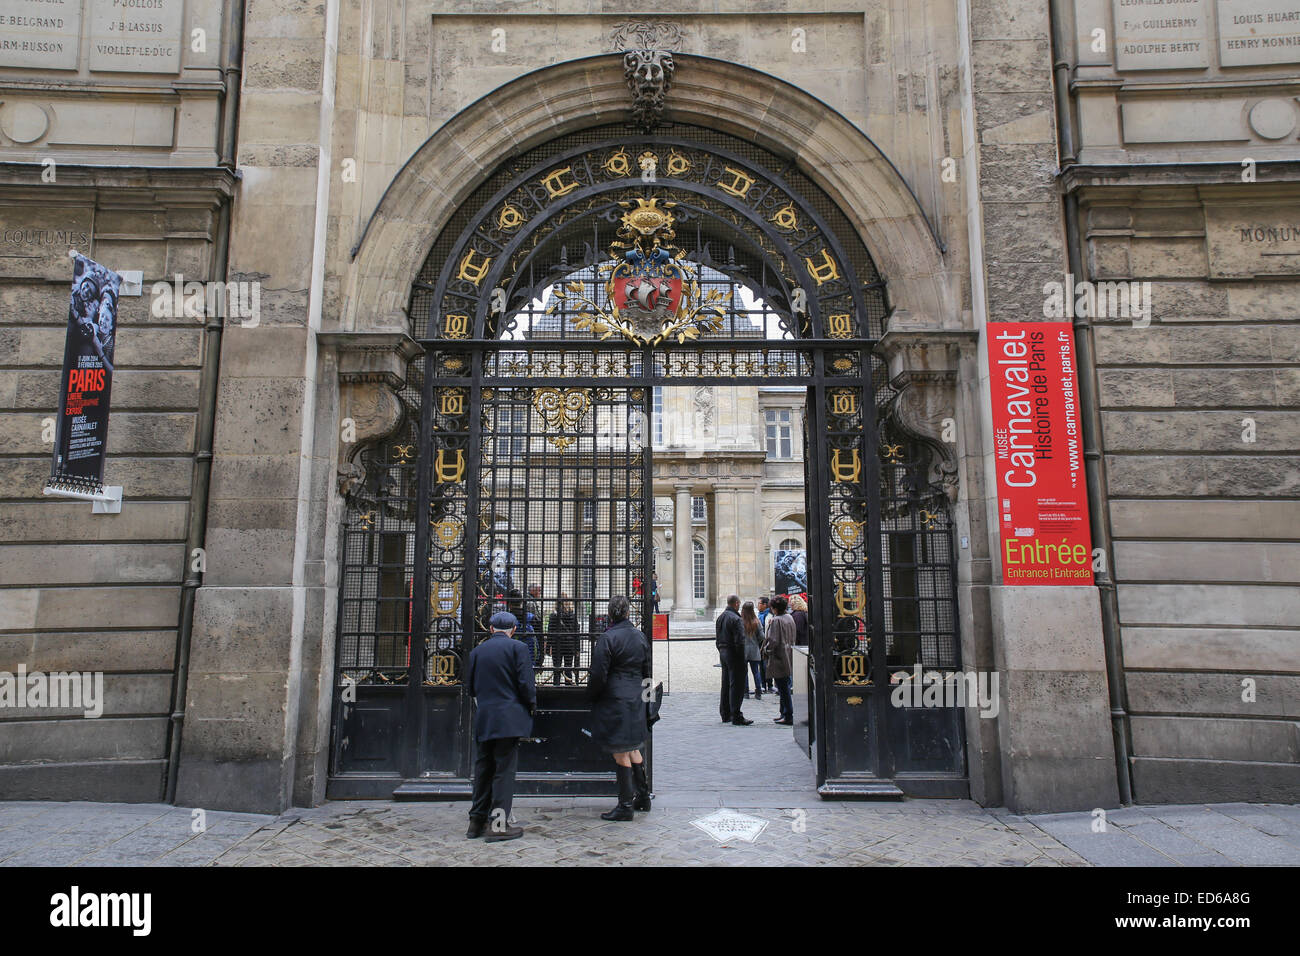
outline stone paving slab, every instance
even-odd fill
[[[23,801],[0,803],[0,866],[207,865],[240,841],[276,820],[274,816],[205,811],[202,822],[206,829],[196,832],[192,809],[155,804],[64,803]]]
[[[1278,805],[1227,804],[1223,805],[1183,805],[1135,807],[1106,812],[1104,832],[1096,830],[1092,813],[1033,815],[1026,819],[1082,856],[1098,865],[1141,866],[1205,866],[1234,865],[1300,866],[1300,828],[1297,824],[1297,807]]]

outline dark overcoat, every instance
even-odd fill
[[[578,635],[578,624],[575,611],[557,611],[550,614],[547,631],[547,639],[553,649],[553,653],[569,656],[577,655]]]
[[[491,637],[479,644],[470,654],[467,679],[467,686],[477,705],[474,724],[476,739],[480,741],[516,737],[527,737],[532,735],[532,711],[537,703],[533,666],[527,645],[501,632],[494,632]]]
[[[600,635],[593,652],[587,691],[592,702],[592,736],[605,753],[616,753],[642,749],[647,733],[647,703],[642,696],[652,672],[652,653],[650,644],[643,633],[625,619],[613,625]]]

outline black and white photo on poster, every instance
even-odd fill
[[[120,277],[117,273],[79,254],[74,254],[75,262],[66,332],[64,360],[60,382],[60,403],[49,487],[61,491],[102,493],[114,358]]]
[[[806,550],[778,550],[774,552],[775,580],[775,591],[779,594],[805,594],[807,590],[807,567]]]

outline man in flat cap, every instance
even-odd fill
[[[512,638],[519,621],[508,611],[494,613],[490,621],[491,636],[472,650],[469,660],[467,686],[476,704],[474,728],[476,741],[473,794],[467,838],[474,839],[487,832],[487,842],[511,841],[523,835],[523,829],[509,823],[516,774],[519,738],[531,736],[536,697],[532,660],[525,644]]]

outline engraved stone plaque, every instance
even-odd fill
[[[1226,67],[1300,63],[1300,0],[1218,0],[1220,63]]]
[[[768,825],[768,821],[733,810],[722,808],[709,815],[691,821],[692,825],[705,832],[720,843],[726,843],[736,840],[753,843]]]
[[[75,70],[77,66],[82,0],[5,0],[0,17],[0,66]]]
[[[90,54],[90,69],[96,71],[146,73],[177,73],[180,69],[184,0],[96,0],[92,7]]]
[[[1113,0],[1115,31],[1116,69],[1121,70],[1150,70],[1204,68],[1209,66],[1209,49],[1206,0]]]
[[[92,210],[88,207],[48,207],[29,205],[2,205],[0,209],[0,274],[11,277],[71,280],[72,264],[67,254],[71,248],[88,255],[90,248]]]
[[[1209,205],[1206,209],[1206,239],[1210,276],[1214,278],[1241,278],[1255,276],[1300,274],[1300,204],[1279,202],[1270,205],[1228,206]]]

